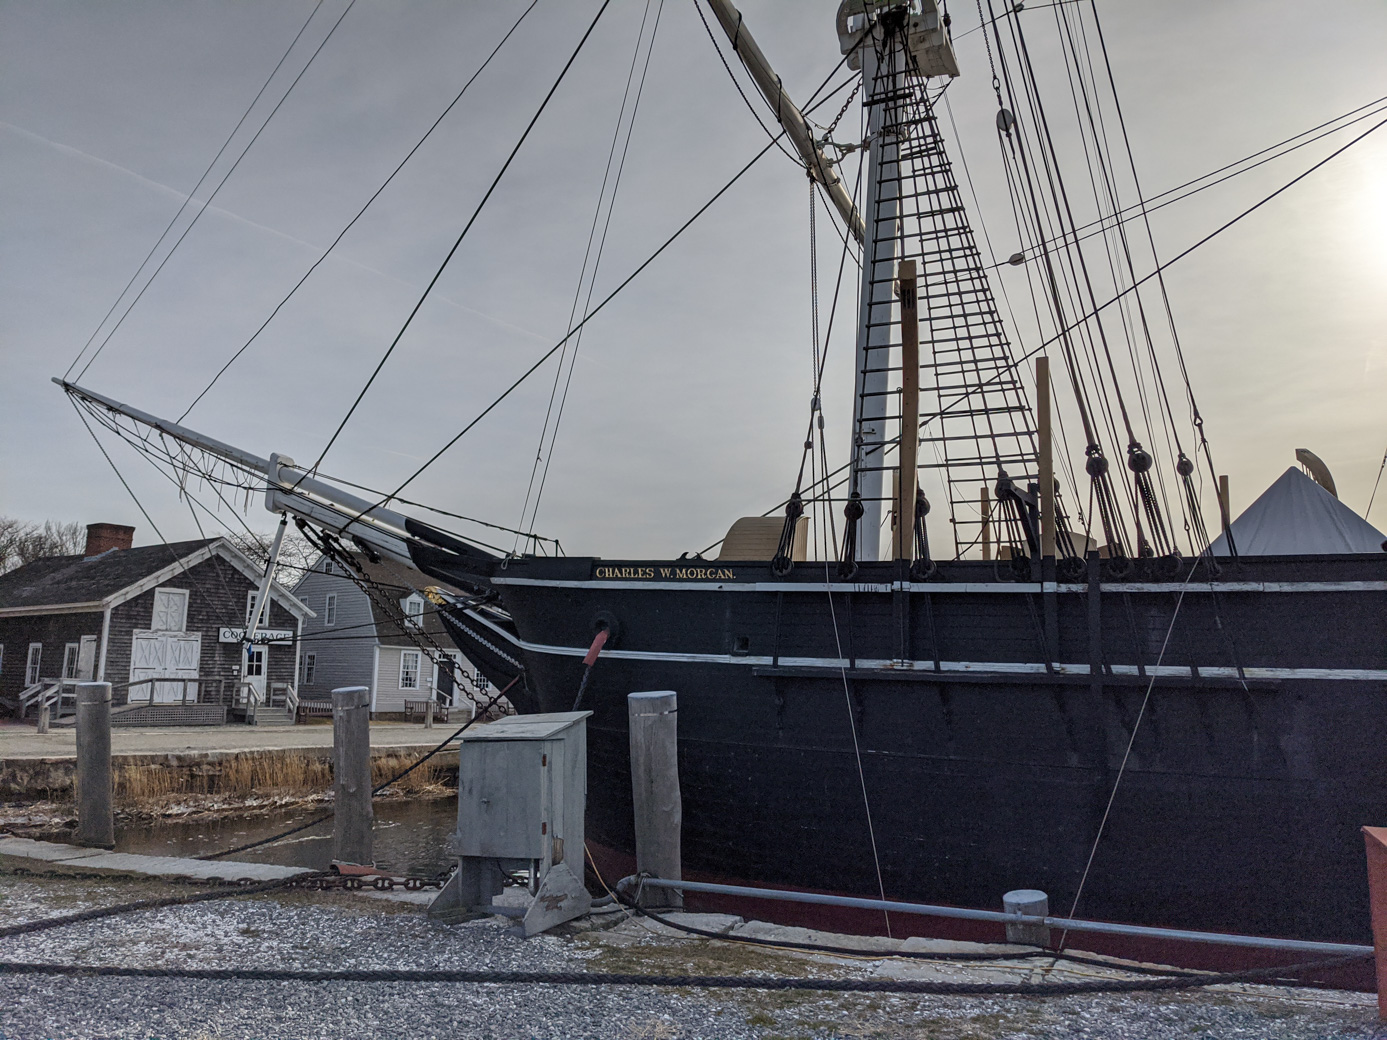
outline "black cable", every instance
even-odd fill
[[[443,111],[359,210],[276,306],[265,320],[213,377],[176,420],[181,423],[235,361],[246,351],[277,315],[282,308],[327,257],[431,135],[493,59],[536,5],[539,0],[532,0],[520,16]]]
[[[416,479],[503,401],[531,375],[559,350],[627,286],[748,171],[761,158],[771,149],[772,144],[767,144],[655,251],[625,279],[600,303],[581,320],[562,339],[537,359],[534,363],[460,431],[394,490],[372,508],[381,507],[395,499],[401,491]]]
[[[308,874],[300,874],[256,884],[230,886],[212,891],[179,896],[140,900],[103,908],[97,908],[51,918],[32,921],[0,928],[0,938],[32,934],[72,924],[83,923],[141,910],[193,904],[242,896],[259,894],[287,887],[311,877],[323,876],[328,872],[317,872]]]
[[[272,110],[238,157],[221,179],[206,201],[144,284],[90,358],[78,373],[76,378],[81,379],[103,350],[133,308],[139,301],[201,217],[207,210],[216,196],[283,104],[354,5],[357,0],[350,0],[346,7]]]
[[[1132,203],[1115,212],[1077,226],[1072,242],[1081,242],[1110,230],[1114,224],[1142,220],[1144,216],[1241,175],[1348,128],[1383,111],[1382,103],[1387,101],[1386,96],[1375,100],[1200,176],[1146,198],[1143,212],[1141,203]],[[1037,242],[1032,251],[1052,248],[1066,241],[1065,235]],[[1013,266],[1008,259],[991,265],[996,268]],[[1331,129],[1323,129],[1342,120],[1349,120]]]
[[[967,983],[888,979],[779,977],[756,974],[731,976],[638,974],[577,971],[545,972],[476,969],[339,969],[213,968],[139,967],[11,961],[0,962],[0,974],[72,977],[110,977],[234,981],[497,984],[584,986],[645,986],[683,988],[851,993],[900,993],[967,996],[1002,995],[1038,997],[1089,994],[1177,991],[1256,980],[1293,981],[1306,972],[1333,968],[1361,960],[1367,955],[1215,975],[1137,980],[1105,980],[1045,983]]]
[[[1171,258],[1159,264],[1155,269],[1109,299],[1088,312],[1015,360],[1009,367],[1014,370],[1026,361],[1043,351],[1069,333],[1079,328],[1098,313],[1118,302],[1193,252],[1236,224],[1387,124],[1385,118],[1299,174],[1294,178]],[[1007,374],[1005,369],[983,383],[966,391],[957,399],[934,415],[940,416],[965,402],[973,394]]]
[[[585,310],[590,306],[611,222],[663,12],[664,0],[659,0],[645,58],[626,130],[626,135],[606,211],[606,217],[594,258],[592,250],[619,140],[652,1],[646,0],[645,7],[604,172],[568,321],[570,330],[576,318],[580,299]],[[541,458],[545,458],[529,526],[535,525],[553,455],[582,340],[581,332],[575,339],[552,433],[549,427],[560,380],[563,375],[566,349],[560,356],[542,426],[536,455],[522,508],[520,524],[524,525]],[[515,555],[520,543],[517,536],[510,555]],[[583,283],[587,281],[587,295],[583,298]],[[592,261],[591,275],[587,274],[590,257]],[[547,457],[545,453],[546,434],[549,444]]]
[[[472,214],[401,327],[317,459],[309,469],[316,471],[391,355],[489,200],[594,30],[612,0],[602,0],[601,6],[536,111]]]
[[[519,675],[494,695],[489,703],[479,710],[461,727],[437,746],[404,770],[372,789],[371,795],[375,796],[443,750],[496,704],[519,680]],[[329,811],[307,822],[266,838],[212,853],[202,854],[192,858],[199,860],[214,860],[276,842],[327,821],[334,817],[334,810]],[[6,932],[0,931],[1,938]]]
[[[1155,967],[1138,964],[1116,963],[1098,956],[1089,956],[1068,951],[1036,947],[1033,951],[985,953],[906,950],[888,951],[771,939],[708,930],[681,923],[637,905],[634,901],[621,900],[622,904],[668,928],[715,940],[759,946],[874,958],[895,958],[912,960],[980,963],[1041,957],[1132,973],[1166,977],[1207,977],[1210,972],[1172,967]]]
[[[183,201],[174,216],[139,265],[65,372],[64,379],[70,374],[95,339],[173,227],[191,202],[213,168],[261,98],[321,7],[323,0],[316,0],[311,12],[257,93],[200,177]]]
[[[805,163],[786,149],[783,145],[779,144],[779,136],[772,133],[748,98],[721,49],[708,23],[699,0],[692,0],[693,4],[721,62],[739,95],[757,123],[768,137],[791,162],[800,167],[804,167]]]
[[[510,395],[513,391],[560,349],[655,260],[770,150],[774,142],[766,145],[644,261],[621,282],[566,335],[543,355],[500,395],[391,493],[376,504],[374,508],[386,505],[435,462],[483,418]],[[841,84],[817,103],[805,109],[806,115],[825,102],[847,84]],[[817,98],[842,63],[840,62],[812,95]]]

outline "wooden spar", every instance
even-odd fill
[[[919,432],[919,320],[915,260],[908,259],[901,262],[898,268],[902,362],[902,384],[900,438],[898,453],[898,469],[899,477],[895,499],[896,511],[894,558],[908,561],[914,559],[914,530]]]
[[[805,164],[810,176],[824,186],[827,196],[837,209],[857,241],[862,244],[866,234],[863,220],[851,196],[816,140],[804,116],[783,89],[780,77],[776,74],[746,27],[741,14],[729,0],[707,0],[709,6],[754,82]]]
[[[992,559],[991,531],[990,518],[991,508],[989,487],[983,484],[980,489],[981,542],[982,560],[987,561]]]
[[[1056,511],[1051,410],[1050,376],[1047,357],[1041,356],[1036,359],[1038,467],[1040,519],[1040,541],[1042,558],[1054,558],[1056,554]]]
[[[1229,491],[1229,477],[1225,474],[1218,477],[1218,497],[1220,513],[1221,527],[1225,533],[1229,530],[1231,523],[1231,513]]]

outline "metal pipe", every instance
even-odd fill
[[[1042,917],[1022,914],[857,897],[686,881],[677,881],[632,875],[618,882],[617,889],[639,885],[754,898],[797,902],[1008,924],[1023,924],[1086,932],[1333,955],[1366,955],[1375,952],[1372,946],[1219,933],[1091,921],[1049,916]]]
[[[258,589],[255,602],[245,635],[245,644],[248,649],[252,646],[263,616],[266,623],[265,627],[269,627],[270,618],[269,595],[275,569],[288,523],[288,514],[282,514],[271,545],[264,574]],[[186,681],[184,691],[184,700],[186,703]]]

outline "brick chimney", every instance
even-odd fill
[[[84,556],[89,558],[112,549],[124,550],[132,548],[134,527],[105,523],[87,524],[87,542]]]

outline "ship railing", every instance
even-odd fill
[[[666,879],[634,874],[617,882],[617,892],[630,895],[639,905],[642,888],[653,888],[843,907],[1043,928],[1157,939],[1340,956],[1361,956],[1374,954],[1374,946],[1199,931],[1096,921],[1004,911],[994,911],[797,891]]]

